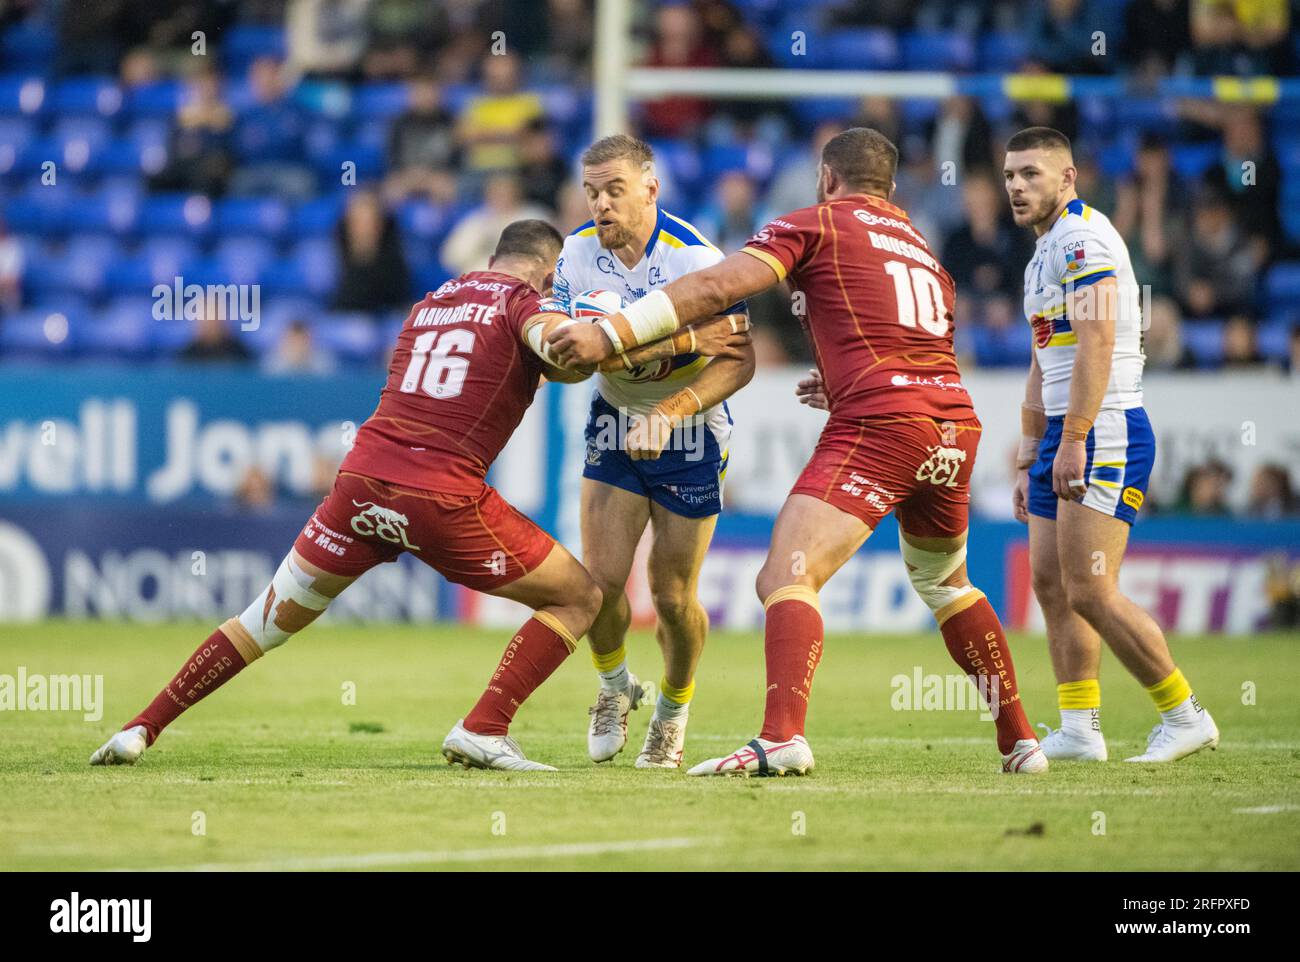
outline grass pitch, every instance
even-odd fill
[[[954,671],[938,636],[829,636],[815,684],[808,731],[818,769],[803,779],[688,779],[683,773],[633,769],[650,711],[632,713],[628,748],[611,764],[594,767],[585,756],[586,710],[596,690],[589,659],[581,650],[522,708],[513,731],[531,757],[559,766],[556,774],[521,775],[450,768],[436,752],[446,731],[474,703],[509,633],[452,626],[317,626],[275,651],[175,723],[135,768],[89,768],[89,753],[146,703],[211,627],[52,622],[0,631],[0,673],[104,675],[104,718],[90,723],[79,712],[0,711],[0,869],[207,869],[885,869],[1294,870],[1300,868],[1300,637],[1176,638],[1175,656],[1223,731],[1222,747],[1168,766],[1126,766],[1157,717],[1147,697],[1108,655],[1103,670],[1103,721],[1113,761],[1102,765],[1057,763],[1043,778],[1000,775],[991,724],[972,711],[901,711],[891,708],[893,676]],[[756,733],[762,705],[762,641],[756,633],[713,634],[701,665],[685,763],[729,752]],[[1022,692],[1031,721],[1056,722],[1054,686],[1042,638],[1012,638]],[[639,632],[629,642],[631,669],[653,680],[661,673],[653,637]],[[355,705],[343,704],[348,685],[355,685]]]

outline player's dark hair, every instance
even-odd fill
[[[1063,133],[1053,128],[1042,126],[1036,126],[1023,129],[1012,136],[1006,144],[1006,152],[1011,152],[1042,148],[1053,149],[1061,149],[1072,155],[1072,146],[1068,137]]]
[[[872,128],[856,127],[845,130],[831,138],[823,149],[821,159],[851,189],[887,198],[891,193],[898,162],[898,149],[886,136]]]
[[[503,229],[494,252],[494,258],[517,256],[534,258],[547,262],[554,262],[563,246],[563,237],[555,227],[545,221],[537,219],[523,219],[511,223]]]
[[[582,166],[592,166],[617,160],[626,159],[632,162],[633,166],[640,170],[644,170],[646,165],[654,162],[653,149],[644,141],[626,134],[615,134],[596,141],[582,154],[581,161]]]

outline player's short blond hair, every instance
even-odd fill
[[[646,142],[627,134],[615,134],[596,141],[581,155],[581,164],[585,167],[598,165],[619,160],[629,160],[636,169],[643,171],[653,171],[654,151]]]

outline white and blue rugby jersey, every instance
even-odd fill
[[[1033,330],[1035,350],[1043,378],[1043,404],[1049,417],[1067,413],[1071,378],[1078,341],[1066,312],[1066,290],[1078,290],[1110,276],[1117,278],[1118,296],[1114,351],[1109,383],[1100,409],[1121,410],[1141,407],[1144,358],[1141,343],[1141,312],[1139,290],[1125,242],[1105,215],[1077,199],[1070,201],[1052,227],[1038,239],[1034,256],[1025,271],[1023,311]]]
[[[553,295],[569,311],[572,297],[588,290],[609,290],[618,293],[628,303],[664,286],[688,273],[714,265],[725,256],[692,225],[659,208],[656,226],[640,263],[628,269],[615,254],[600,245],[594,221],[589,221],[566,238],[556,269]],[[633,414],[645,414],[662,400],[689,385],[711,358],[687,354],[624,371],[597,375],[596,390],[609,404]],[[701,412],[702,419],[727,418],[722,404]],[[744,313],[744,304],[731,307],[727,313]]]

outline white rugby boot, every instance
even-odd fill
[[[1047,732],[1040,743],[1043,753],[1049,760],[1104,761],[1108,760],[1108,751],[1104,738],[1099,731],[1091,731],[1084,733],[1063,729],[1053,729],[1043,723],[1039,723],[1038,727]]]
[[[460,764],[466,768],[474,768],[513,771],[558,771],[553,767],[527,759],[519,745],[508,736],[482,735],[470,732],[464,728],[462,719],[457,722],[442,744],[441,752],[449,764]]]
[[[599,763],[611,760],[624,749],[627,739],[627,721],[629,712],[639,707],[645,697],[645,689],[635,675],[628,673],[628,687],[621,691],[615,691],[602,686],[598,692],[596,703],[589,708],[588,752],[592,761]]]
[[[1149,732],[1147,748],[1142,754],[1125,759],[1126,762],[1155,763],[1175,761],[1208,747],[1213,751],[1219,745],[1220,733],[1210,714],[1200,707],[1194,697],[1188,698],[1194,709],[1186,720],[1173,720],[1166,717]]]
[[[1037,739],[1019,739],[1010,753],[1002,755],[1002,772],[1010,774],[1038,774],[1046,772],[1049,766],[1049,761]]]
[[[639,769],[650,768],[679,768],[682,760],[687,719],[684,715],[681,719],[669,720],[651,719],[643,747],[635,762],[635,767]]]
[[[128,729],[117,732],[103,745],[90,756],[89,765],[134,765],[142,755],[147,747],[146,729],[141,724]]]
[[[687,774],[693,776],[718,775],[747,776],[770,776],[805,775],[814,768],[814,759],[810,748],[804,737],[796,734],[786,741],[772,741],[760,738],[755,738],[730,755],[705,761],[692,767]]]

